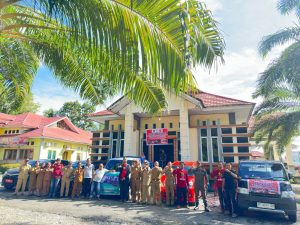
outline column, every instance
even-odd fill
[[[124,150],[124,156],[135,156],[137,153],[135,148],[134,131],[133,132],[134,126],[134,116],[131,110],[130,109],[130,105],[126,108],[125,117],[125,131]]]
[[[194,160],[190,158],[190,151],[189,132],[189,118],[188,109],[187,105],[185,101],[182,101],[181,103],[179,120],[180,122],[180,133],[181,151],[181,160],[183,161],[187,161]]]

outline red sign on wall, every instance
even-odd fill
[[[149,145],[163,145],[168,144],[168,129],[166,128],[162,128],[160,129],[147,129],[146,132],[146,144]]]

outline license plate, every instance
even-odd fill
[[[257,203],[257,207],[260,208],[271,209],[275,209],[275,204],[264,203],[258,202]]]
[[[6,179],[5,182],[8,183],[13,183],[13,180],[10,179]]]

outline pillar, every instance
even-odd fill
[[[128,105],[127,109],[126,107],[125,118],[125,131],[124,150],[124,156],[136,156],[137,154],[137,149],[133,149],[137,146],[134,145],[136,144],[134,132],[134,116],[131,110],[130,109],[130,105]]]
[[[180,123],[180,133],[181,151],[181,160],[184,161],[188,161],[192,160],[190,157],[190,150],[189,131],[189,117],[187,103],[184,101],[181,102],[181,103],[179,119]]]

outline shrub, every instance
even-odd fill
[[[16,164],[0,164],[0,173],[4,173],[5,171],[9,169],[17,168],[21,165],[18,163],[14,163]]]

